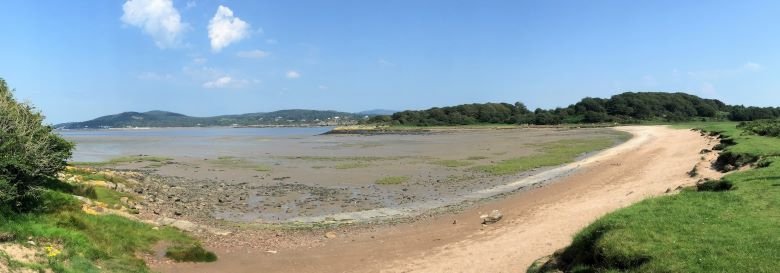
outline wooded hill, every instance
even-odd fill
[[[722,120],[745,121],[780,117],[780,108],[733,106],[714,99],[704,99],[693,95],[682,93],[645,92],[638,93],[628,92],[613,96],[608,99],[586,97],[577,103],[564,108],[529,110],[522,102],[512,104],[504,103],[465,104],[456,106],[431,108],[426,110],[398,112],[392,115],[371,117],[366,123],[379,123],[395,125],[424,126],[464,125],[485,123],[498,124],[527,124],[544,125],[590,123],[636,123],[644,121],[674,122],[696,120]]]
[[[226,115],[210,117],[194,117],[176,113],[163,111],[135,112],[128,112],[100,117],[89,121],[65,123],[54,126],[59,129],[112,128],[135,127],[183,127],[234,126],[283,125],[317,125],[356,122],[367,115],[333,111],[291,109],[264,113],[254,113],[235,115]]]

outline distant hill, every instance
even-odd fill
[[[353,124],[364,118],[365,114],[359,114],[326,110],[313,110],[292,109],[270,112],[251,113],[234,115],[225,115],[209,117],[194,117],[172,112],[160,111],[138,112],[127,112],[99,117],[88,121],[63,123],[54,126],[59,129],[82,129],[140,127],[182,127],[235,126],[316,126]]]
[[[397,112],[401,112],[400,111],[384,109],[374,109],[372,110],[362,111],[357,113],[357,114],[369,116],[374,116],[391,115]]]

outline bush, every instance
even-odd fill
[[[10,206],[17,209],[25,206],[20,203],[26,200],[36,200],[45,178],[54,176],[58,172],[64,169],[67,160],[71,155],[73,145],[55,134],[52,127],[43,124],[44,117],[33,107],[26,104],[18,103],[13,97],[12,92],[4,80],[0,78],[0,206]]]
[[[698,191],[711,191],[716,192],[721,191],[725,191],[729,190],[733,188],[733,184],[730,182],[726,180],[709,180],[704,182],[696,184],[697,190]]]
[[[776,119],[771,120],[761,120],[753,121],[741,122],[737,127],[741,129],[745,132],[749,134],[753,134],[763,136],[780,137],[780,120]]]
[[[196,245],[187,247],[179,246],[170,247],[166,252],[166,257],[178,262],[213,262],[217,260],[217,258],[215,254],[204,249],[198,245]]]

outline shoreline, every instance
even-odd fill
[[[293,244],[267,245],[249,242],[236,246],[214,243],[215,250],[226,258],[214,265],[178,265],[156,264],[154,268],[163,272],[220,272],[224,271],[241,272],[292,270],[299,272],[407,272],[411,271],[440,272],[468,269],[472,272],[524,270],[530,262],[568,243],[572,233],[602,214],[650,196],[664,194],[671,188],[696,182],[685,174],[693,163],[699,162],[699,150],[710,145],[711,141],[685,130],[676,130],[665,127],[622,127],[626,130],[635,130],[641,134],[622,144],[579,161],[580,169],[568,176],[550,181],[543,186],[517,191],[495,198],[474,203],[461,211],[425,214],[412,221],[390,225],[354,225],[355,229],[323,227],[296,234],[277,233],[273,240],[291,242]],[[501,222],[488,226],[480,225],[478,215],[499,208],[506,217]],[[649,170],[666,169],[662,177],[647,177]],[[337,239],[329,239],[322,236],[327,231],[337,233]],[[489,266],[480,261],[494,260]],[[356,268],[352,266],[358,261],[363,266]],[[685,150],[685,156],[676,155]],[[669,143],[675,143],[674,147],[667,147]],[[272,250],[273,254],[264,252]]]

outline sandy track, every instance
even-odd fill
[[[455,215],[445,215],[413,223],[382,228],[372,231],[349,234],[343,234],[319,247],[282,250],[275,254],[234,249],[216,249],[221,261],[211,264],[157,264],[154,269],[165,272],[524,272],[532,261],[567,245],[576,232],[600,216],[648,197],[664,194],[667,189],[694,183],[699,178],[690,178],[685,174],[696,164],[706,166],[699,153],[702,149],[711,147],[714,143],[694,132],[657,126],[618,128],[636,135],[632,140],[577,163],[581,168],[576,173],[540,188],[519,193],[504,199],[484,204]],[[481,227],[478,216],[493,209],[500,209],[506,218],[497,224]],[[716,177],[718,173],[700,167],[703,176]]]

